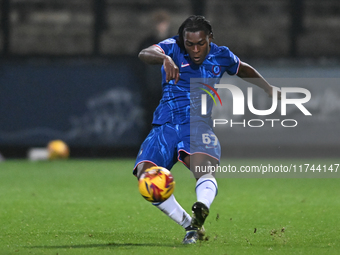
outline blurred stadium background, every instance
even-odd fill
[[[192,14],[202,14],[212,22],[216,44],[226,45],[244,61],[253,65],[267,78],[340,78],[340,0],[330,0],[172,0],[1,0],[0,35],[0,152],[5,158],[26,157],[28,148],[45,146],[52,139],[63,139],[70,147],[72,157],[134,157],[150,126],[148,103],[159,101],[159,68],[146,67],[136,58],[139,48],[144,39],[153,32],[155,11],[165,10],[170,16],[170,34],[174,35],[185,18]],[[224,155],[242,157],[259,156],[282,157],[299,156],[336,156],[340,148],[339,128],[340,98],[339,86],[336,80],[330,86],[314,83],[308,85],[312,93],[313,118],[303,124],[300,129],[282,130],[272,130],[264,128],[260,130],[235,130],[223,136]]]

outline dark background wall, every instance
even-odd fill
[[[0,18],[0,152],[6,156],[25,156],[28,147],[45,146],[51,139],[63,139],[70,145],[74,156],[134,156],[149,127],[145,102],[146,86],[151,84],[158,69],[146,70],[136,57],[140,42],[153,31],[152,14],[161,8],[169,13],[171,18],[170,34],[176,34],[177,28],[188,15],[203,14],[210,20],[214,28],[215,42],[221,45],[226,45],[243,60],[252,64],[266,77],[281,78],[304,78],[308,77],[327,78],[339,78],[340,62],[340,2],[336,0],[319,1],[315,0],[228,0],[193,1],[111,0],[2,0]],[[301,148],[308,149],[305,155],[334,154],[340,147],[340,140],[334,138],[339,126],[338,110],[331,112],[333,122],[327,126],[328,139],[324,137],[324,126],[316,124],[327,107],[338,107],[316,102],[316,111],[322,114],[302,129],[315,138],[312,143],[302,139],[294,139],[292,143],[285,142],[298,134],[279,132],[271,135],[275,138],[252,144],[250,138],[259,135],[250,133],[232,135],[230,139],[223,142],[229,155],[238,156],[256,155],[260,152],[267,156],[281,140],[281,150],[274,154],[283,156],[296,155],[292,150],[301,152]],[[326,102],[339,99],[339,90],[336,81],[333,85],[326,84],[324,90],[314,85],[313,100],[318,100],[328,91]],[[154,101],[160,100],[155,94]],[[149,86],[150,93],[154,88]]]

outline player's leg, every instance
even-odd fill
[[[208,155],[199,153],[195,153],[184,158],[184,162],[189,166],[196,179],[196,185],[195,189],[197,198],[197,202],[192,206],[192,210],[193,214],[191,225],[194,227],[201,228],[203,225],[207,216],[209,215],[209,210],[212,203],[214,199],[217,194],[217,183],[214,172],[207,172],[210,166],[214,166],[218,165],[218,160]],[[197,169],[206,169],[203,171],[197,171]],[[197,165],[200,168],[196,168]]]
[[[217,182],[215,178],[215,172],[211,170],[218,166],[221,152],[220,144],[211,127],[207,123],[201,122],[195,122],[190,124],[190,132],[189,136],[187,127],[184,133],[183,142],[179,159],[190,169],[197,181],[196,186],[197,204],[201,207],[206,207],[206,209],[201,209],[205,212],[209,209],[217,193]],[[200,227],[202,225],[201,222],[205,220],[196,219],[199,221],[193,225]],[[194,204],[193,209],[197,208]]]
[[[209,209],[211,204],[214,199],[217,192],[217,184],[213,173],[205,173],[192,171],[196,179],[196,188],[197,202],[194,203],[192,207],[192,218],[190,226],[186,229],[187,231],[183,241],[184,244],[192,243],[196,243],[198,239],[202,240],[205,234],[205,230],[203,226],[205,220],[209,214]],[[187,155],[183,157],[183,161],[186,165],[188,167],[197,165],[210,166],[213,164],[217,164],[219,162],[217,160],[205,154],[201,154],[197,153],[192,155]]]
[[[196,180],[195,190],[197,196],[197,200],[192,207],[192,218],[191,227],[197,229],[198,237],[202,238],[204,234],[204,230],[203,225],[209,213],[209,209],[217,193],[217,183],[213,172],[209,172],[211,166],[215,166],[218,165],[220,156],[220,145],[211,128],[206,123],[190,123],[190,131],[188,135],[188,130],[184,130],[183,142],[179,146],[180,155],[179,156],[179,160],[183,162],[192,172]],[[209,139],[203,139],[203,137],[207,137],[208,135]],[[209,140],[210,144],[207,144],[207,140]],[[186,240],[186,236],[183,241],[184,243]]]
[[[185,228],[189,227],[191,223],[191,217],[181,206],[176,200],[174,195],[172,194],[168,199],[162,202],[156,203],[151,203],[159,209],[178,224]],[[143,172],[144,172],[149,168],[155,166],[153,163],[147,162],[141,162],[141,163],[137,165],[136,169],[137,173],[137,177],[139,180],[139,178]]]
[[[144,141],[138,154],[135,166],[134,173],[138,179],[148,168],[155,166],[162,166],[168,169],[170,169],[177,160],[177,156],[171,155],[171,151],[175,151],[173,147],[176,143],[171,140],[176,136],[172,134],[172,130],[173,129],[161,126],[152,130],[145,141]],[[169,217],[184,228],[187,228],[191,223],[191,217],[181,206],[176,200],[174,195],[171,195],[168,199],[160,203],[152,203],[154,205]],[[162,154],[161,151],[166,151],[167,153]]]

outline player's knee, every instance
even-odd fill
[[[215,177],[216,168],[218,165],[218,161],[214,159],[206,158],[204,160],[197,162],[198,161],[194,162],[197,164],[192,164],[191,168],[190,168],[196,179],[197,180],[203,176],[207,174],[208,174],[211,176]]]
[[[149,162],[142,162],[138,164],[136,168],[136,176],[138,180],[142,174],[149,168],[155,166],[155,165]]]
[[[145,170],[141,165],[140,163],[136,168],[136,176],[139,181],[139,179],[140,177]]]

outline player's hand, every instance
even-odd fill
[[[172,58],[168,56],[163,60],[163,64],[166,75],[166,82],[170,82],[169,81],[174,79],[175,81],[175,85],[179,80],[180,76],[179,73],[179,69],[172,59],[170,59]]]
[[[273,93],[274,87],[277,91],[277,99],[280,100],[281,100],[281,92],[280,88],[271,85],[271,87],[267,90],[266,91],[266,92],[271,99],[273,97]]]

